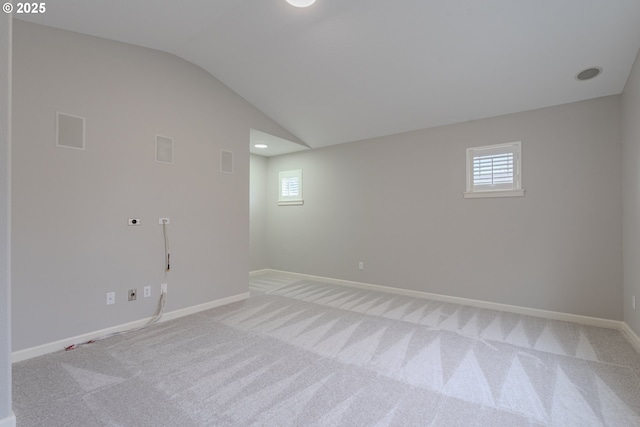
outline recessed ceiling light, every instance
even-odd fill
[[[580,81],[583,81],[592,79],[601,74],[602,70],[602,68],[598,67],[592,67],[582,71],[576,75],[576,79]]]
[[[299,8],[311,6],[315,1],[316,0],[287,0],[288,3],[296,7],[301,7]]]
[[[255,144],[254,147],[256,148],[265,149],[263,148],[267,148],[269,147],[265,144]]]

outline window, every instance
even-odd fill
[[[279,172],[279,205],[303,205],[302,192],[302,170],[295,170],[293,171]]]
[[[464,198],[524,196],[524,191],[521,184],[521,141],[511,143],[477,147],[467,149],[467,186]]]

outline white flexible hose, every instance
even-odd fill
[[[128,330],[111,333],[77,344],[73,344],[64,348],[66,350],[74,350],[84,345],[89,344],[112,337],[131,332],[139,331],[155,324],[160,320],[163,315],[166,304],[166,292],[162,291],[159,303],[158,312],[149,322],[142,326]],[[163,220],[163,227],[166,261],[166,271],[170,271],[170,257],[168,237],[166,225],[166,220]]]
[[[166,220],[163,220],[163,230],[165,249],[165,251],[166,271],[170,271],[170,256],[169,243],[167,229],[167,225]]]

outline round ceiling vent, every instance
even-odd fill
[[[598,67],[591,67],[580,72],[576,75],[576,79],[580,81],[583,81],[592,79],[601,74],[602,70],[602,68]]]

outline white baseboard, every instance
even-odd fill
[[[622,329],[623,322],[607,319],[571,314],[525,307],[485,301],[444,295],[384,286],[339,279],[335,279],[298,273],[269,269],[259,271],[263,273],[274,273],[286,275],[296,278],[319,281],[327,283],[352,287],[376,291],[427,299],[488,309],[556,320],[572,322],[587,325],[613,329]]]
[[[165,314],[163,317],[162,321],[166,321],[186,316],[217,307],[240,301],[244,300],[249,298],[249,291],[244,293],[221,299],[212,301],[198,305],[189,307],[182,309],[173,311]]]
[[[623,333],[629,341],[636,349],[639,353],[640,351],[640,337],[630,328],[626,322],[622,322],[622,325],[621,329]]]
[[[113,333],[132,329],[143,326],[153,318],[149,317],[144,319],[139,320],[72,337],[30,348],[18,351],[12,353],[12,363],[18,362],[61,350],[70,345],[87,341],[91,339]],[[244,293],[221,299],[165,313],[159,322],[163,322],[193,314],[210,309],[246,299],[249,297],[249,292]],[[0,422],[0,427],[4,426]]]
[[[264,269],[260,269],[262,270],[257,270],[249,272],[249,277],[251,277],[262,274],[271,272],[276,270]]]
[[[16,419],[14,415],[12,414],[11,416],[1,419],[0,420],[0,427],[15,427],[16,425]]]

